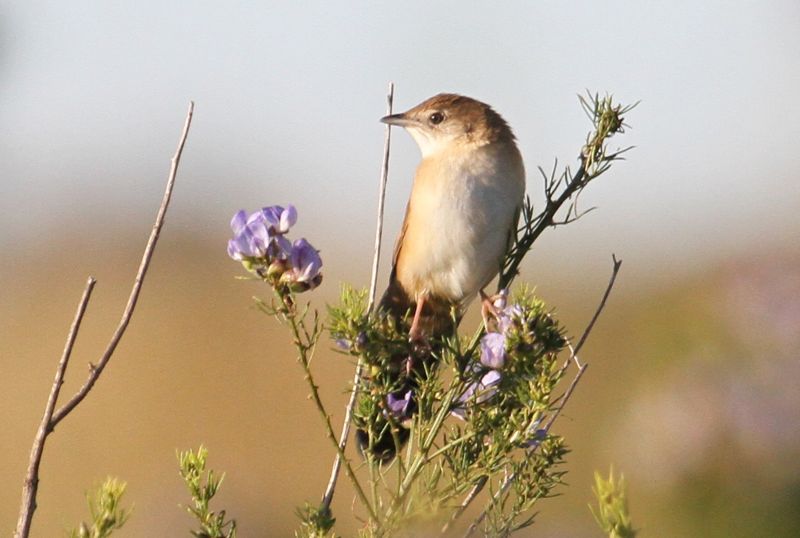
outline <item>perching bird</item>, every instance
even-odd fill
[[[469,304],[498,273],[505,253],[514,234],[524,197],[525,185],[524,165],[512,132],[505,120],[488,105],[467,97],[451,94],[439,94],[402,113],[383,117],[382,122],[403,127],[412,135],[421,150],[422,160],[417,169],[402,228],[396,244],[390,281],[378,308],[399,320],[414,312],[408,336],[414,344],[426,343],[454,330],[451,309],[455,307],[457,324]],[[408,436],[408,430],[395,431],[393,436],[385,427],[372,439],[371,452],[380,460],[387,461],[393,457],[399,442],[404,443]],[[427,357],[412,365],[413,357],[406,359],[406,380],[400,380],[404,391],[413,390],[418,386],[415,376],[421,373],[432,356],[429,352]],[[356,435],[362,452],[368,448],[370,439],[366,431],[360,429]]]
[[[417,169],[402,228],[396,244],[390,281],[379,307],[397,317],[402,317],[410,308],[414,314],[409,336],[412,341],[441,335],[452,329],[450,308],[455,306],[458,320],[468,305],[498,273],[504,255],[515,230],[525,193],[525,174],[523,161],[515,142],[515,137],[505,120],[488,105],[467,97],[451,94],[439,94],[402,113],[384,117],[381,122],[404,127],[416,141],[422,153],[422,160]]]

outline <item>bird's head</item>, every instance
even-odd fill
[[[382,122],[403,127],[410,133],[417,143],[424,157],[446,150],[456,148],[460,146],[469,147],[479,146],[495,142],[514,141],[514,135],[505,120],[487,104],[464,96],[453,94],[439,94],[430,98],[405,112],[382,117]]]

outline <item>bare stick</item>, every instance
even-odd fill
[[[385,130],[384,148],[379,191],[378,209],[373,260],[368,307],[370,311],[374,305],[377,285],[377,279],[382,238],[384,209],[385,203],[385,194],[388,177],[388,170],[391,135],[391,125],[387,124]],[[394,84],[390,81],[387,99],[387,116],[392,114],[394,90]]]
[[[612,270],[612,275],[602,298],[592,318],[587,326],[578,342],[577,346],[573,347],[571,342],[567,337],[566,343],[570,352],[570,357],[564,363],[559,372],[559,377],[563,374],[573,360],[578,368],[582,368],[578,355],[579,350],[583,347],[593,327],[600,315],[613,288],[623,260],[617,260],[614,254],[612,254],[613,267]]]
[[[54,381],[47,401],[46,408],[35,437],[31,451],[29,463],[23,488],[20,513],[15,534],[17,538],[28,537],[33,515],[36,508],[36,500],[39,478],[39,469],[46,439],[52,431],[52,417],[65,373],[78,332],[93,289],[96,281],[93,277],[89,277],[70,328],[62,355],[56,372]]]
[[[586,341],[596,322],[603,310],[614,285],[622,264],[622,260],[618,260],[612,253],[613,268],[611,277],[601,300],[592,318],[583,333],[577,345],[573,348],[569,341],[570,357],[561,370],[562,374],[573,358],[579,370],[566,392],[562,395],[560,404],[544,427],[544,431],[548,432],[566,404],[583,374],[588,366],[588,364],[581,365],[578,359],[578,353]]]
[[[171,160],[171,166],[165,191],[150,235],[128,300],[117,328],[111,338],[107,347],[97,364],[90,367],[89,375],[85,383],[69,401],[56,411],[53,417],[53,427],[77,406],[86,396],[94,385],[113,354],[127,327],[137,303],[141,288],[163,225],[167,209],[171,198],[178,167],[191,123],[195,103],[191,102],[187,114],[181,137],[176,151]]]
[[[570,357],[561,369],[562,373],[574,358],[579,368],[577,373],[561,398],[560,404],[549,419],[543,430],[548,433],[573,393],[578,383],[588,367],[588,363],[581,365],[577,360],[577,354],[587,339],[604,307],[617,278],[622,262],[612,254],[613,268],[609,282],[599,305],[577,344],[574,348],[568,343],[570,350]],[[476,484],[457,512],[460,515],[483,487],[485,482]],[[488,508],[483,510],[466,531],[465,538],[471,536],[487,515]],[[497,499],[508,490],[516,476],[510,473],[504,481],[501,487],[495,494],[493,499]],[[529,450],[529,454],[538,449],[538,444]],[[443,530],[447,529],[447,525]]]
[[[581,338],[575,348],[574,354],[577,354],[582,347],[605,306],[607,300],[612,290],[619,272],[622,264],[622,260],[617,260],[614,254],[612,254],[612,260],[613,264],[612,275],[599,305],[594,315],[584,331]]]
[[[463,501],[454,512],[446,524],[442,527],[441,532],[443,534],[447,533],[454,522],[458,519],[477,496],[483,489],[488,479],[486,476],[481,476],[471,489]],[[477,527],[478,522],[472,524]]]
[[[125,331],[135,308],[148,267],[163,224],[173,188],[178,166],[188,133],[195,103],[191,102],[176,153],[173,158],[165,192],[150,236],[137,273],[129,299],[119,324],[97,365],[90,365],[89,375],[85,383],[71,399],[54,413],[55,408],[68,363],[81,322],[96,281],[90,276],[73,321],[48,399],[46,409],[33,443],[29,465],[24,482],[21,506],[17,526],[14,534],[15,538],[28,538],[36,503],[39,478],[39,469],[46,439],[58,423],[80,404],[90,391],[105,368]]]
[[[388,176],[388,165],[390,150],[391,126],[387,124],[385,131],[384,149],[379,190],[378,212],[376,230],[373,262],[368,305],[368,313],[374,308],[377,284],[377,277],[381,248],[385,199],[385,193]],[[322,502],[322,511],[329,511],[342,463],[342,459],[348,440],[351,422],[363,369],[363,361],[359,358],[353,380],[353,388],[347,406],[339,442],[339,450],[336,456],[329,481]],[[387,116],[392,114],[394,90],[394,84],[390,81],[387,99]]]

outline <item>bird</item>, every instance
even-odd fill
[[[400,319],[409,311],[415,312],[408,335],[412,342],[440,336],[453,329],[451,309],[455,308],[457,324],[469,305],[484,289],[498,273],[509,244],[514,236],[525,193],[525,168],[514,134],[506,121],[490,105],[462,95],[442,93],[428,99],[405,112],[380,118],[383,123],[403,127],[415,140],[422,154],[422,160],[417,168],[399,237],[396,242],[389,284],[378,307]]]
[[[377,308],[404,326],[406,318],[414,312],[408,332],[410,343],[428,348],[416,362],[413,351],[405,360],[405,374],[399,368],[401,394],[418,386],[414,376],[423,375],[434,360],[428,343],[453,332],[470,303],[480,294],[484,299],[485,307],[491,309],[491,301],[483,290],[499,272],[506,252],[515,234],[524,199],[526,182],[524,164],[513,133],[507,122],[489,104],[461,95],[441,92],[402,113],[384,116],[380,122],[404,128],[417,143],[422,157],[416,171],[402,226],[395,246],[389,283]],[[356,434],[362,454],[368,447],[380,461],[392,460],[399,443],[404,443],[408,436],[408,430],[395,431],[391,436],[385,427],[370,444],[369,434],[361,429]],[[414,410],[413,402],[407,409],[409,414]]]

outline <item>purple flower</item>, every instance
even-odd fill
[[[501,311],[506,308],[509,293],[508,288],[503,288],[496,294],[493,302],[493,306],[497,309]]]
[[[277,235],[272,237],[269,245],[268,252],[271,258],[281,260],[286,260],[290,258],[292,249],[292,243],[282,235]]]
[[[476,396],[476,402],[481,403],[493,397],[502,378],[502,374],[495,370],[491,370],[485,374],[477,384],[477,386],[474,390]]]
[[[483,375],[479,381],[471,383],[466,389],[464,393],[458,398],[459,405],[450,412],[461,419],[465,419],[467,411],[467,403],[474,403],[478,404],[487,401],[495,395],[498,389],[497,388],[502,378],[502,374],[496,370],[491,370]]]
[[[233,217],[231,221],[231,227],[234,234],[234,238],[229,240],[227,249],[229,256],[235,260],[242,260],[249,257],[263,257],[266,253],[269,242],[269,234],[265,224],[263,216],[261,212],[254,213],[248,217],[244,210],[240,210]]]
[[[297,212],[294,206],[290,204],[285,208],[278,205],[266,207],[261,211],[266,221],[270,233],[276,235],[281,235],[287,233],[291,227],[296,223],[297,217]]]
[[[499,331],[505,335],[514,322],[521,319],[523,312],[522,308],[517,304],[505,307],[499,312],[497,319],[497,327]]]
[[[481,353],[480,362],[487,367],[496,370],[502,368],[506,359],[505,340],[504,334],[493,332],[489,332],[480,341]]]
[[[293,204],[285,207],[277,205],[266,207],[248,216],[244,209],[237,212],[231,220],[231,226],[234,236],[228,243],[228,255],[235,260],[241,261],[248,271],[255,272],[274,286],[280,283],[293,292],[300,292],[315,288],[321,283],[322,277],[321,273],[322,261],[318,252],[304,239],[292,242],[284,236],[297,221],[297,212]]]
[[[293,281],[311,284],[320,274],[320,270],[322,266],[322,261],[317,250],[305,239],[301,238],[292,245],[290,254],[291,272]]]
[[[277,260],[286,260],[290,257],[292,249],[292,243],[282,235],[296,221],[297,213],[293,206],[284,209],[279,206],[272,206],[253,213],[249,217],[245,211],[241,210],[234,215],[231,221],[231,227],[235,237],[228,242],[228,253],[231,258],[240,261],[246,258],[269,258],[270,262]]]
[[[541,442],[547,438],[547,429],[536,429],[533,433],[533,435],[523,443],[523,447],[531,449],[537,447]]]
[[[409,389],[404,392],[400,391],[391,393],[387,395],[386,403],[388,412],[392,417],[401,422],[410,418],[414,409],[413,391]]]

